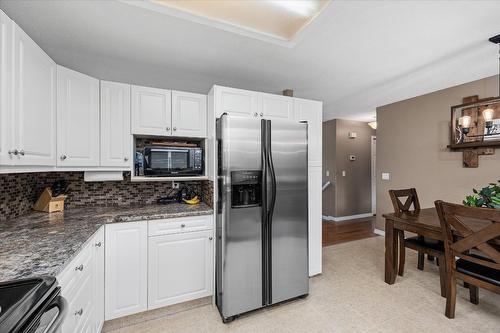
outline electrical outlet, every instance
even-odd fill
[[[179,183],[177,182],[172,182],[172,188],[175,189],[179,189]]]
[[[329,170],[326,170],[326,177],[329,177],[330,175],[330,174]]]
[[[390,180],[390,173],[385,173],[387,172],[383,173],[382,174],[382,180]]]
[[[342,170],[342,176],[345,177],[346,175],[346,171],[344,170]]]

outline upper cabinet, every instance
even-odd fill
[[[0,54],[1,65],[0,92],[0,164],[7,165],[32,166],[51,166],[55,165],[56,150],[56,64],[26,33],[2,12],[0,12],[0,27],[1,31]]]
[[[172,91],[172,134],[176,136],[189,137],[206,137],[207,109],[207,96],[205,95],[178,91]]]
[[[166,136],[189,137],[197,137],[201,138],[206,137],[206,121],[207,123],[206,95],[137,86],[132,86],[132,134]]]
[[[294,111],[293,104],[294,106],[293,98],[286,96],[277,95],[273,94],[261,93],[259,97],[261,102],[261,110],[259,113],[260,116],[267,119],[294,119]]]
[[[153,135],[163,136],[167,135],[171,135],[172,131],[171,118],[171,90],[167,90],[133,85],[131,89],[132,99],[132,134]]]
[[[130,124],[130,85],[126,84],[111,82],[101,81],[100,86],[100,155],[100,165],[106,167],[126,167],[130,166],[131,143]]]
[[[57,166],[76,166],[80,167],[91,166],[99,166],[99,80],[61,66],[57,66],[57,126],[58,130],[57,145]]]
[[[14,149],[13,145],[11,116],[12,112],[12,80],[13,64],[12,60],[13,40],[12,36],[13,22],[0,9],[0,94],[0,165],[7,165],[11,164],[14,156],[8,152]]]
[[[322,102],[297,98],[294,98],[294,111],[296,120],[301,121],[307,121],[308,125],[308,162],[309,166],[322,166]]]
[[[259,94],[256,92],[232,88],[215,86],[215,97],[216,111],[215,115],[217,118],[226,113],[230,115],[246,117],[256,117],[260,116],[258,102]]]

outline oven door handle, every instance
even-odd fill
[[[66,314],[68,310],[68,304],[65,298],[61,296],[57,296],[51,303],[47,308],[47,311],[55,307],[57,307],[59,310],[58,316],[55,319],[45,332],[46,333],[55,333],[57,332],[66,316]]]

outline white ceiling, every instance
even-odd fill
[[[295,96],[324,101],[324,119],[341,118],[370,121],[374,116],[376,107],[458,84],[493,75],[498,74],[497,48],[486,39],[500,33],[500,1],[333,1],[307,29],[294,47],[285,47],[119,2],[113,1],[12,1],[0,0],[0,7],[13,19],[58,63],[99,78],[151,86],[206,93],[213,84],[218,84],[275,93],[287,88],[295,89]]]

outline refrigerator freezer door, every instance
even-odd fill
[[[271,129],[271,162],[273,166],[276,186],[275,191],[275,204],[271,222],[271,293],[272,297],[271,303],[276,303],[309,293],[308,274],[308,189],[307,148],[307,124],[288,121],[273,120],[270,125]]]
[[[251,176],[261,172],[261,121],[244,118],[222,116],[218,123],[218,132],[222,167],[220,171],[219,179],[222,210],[218,216],[217,227],[218,239],[217,259],[218,263],[217,268],[217,304],[222,315],[225,318],[259,308],[263,306],[262,245],[261,205],[250,204],[245,207],[238,205],[232,206],[232,195],[244,195],[237,202],[254,202],[250,199],[255,193],[248,189],[253,186],[251,180],[248,185],[236,185],[244,183],[241,178],[246,175]],[[235,177],[235,184],[232,184],[231,177]],[[240,190],[244,193],[232,193]],[[236,171],[249,171],[247,173]]]

